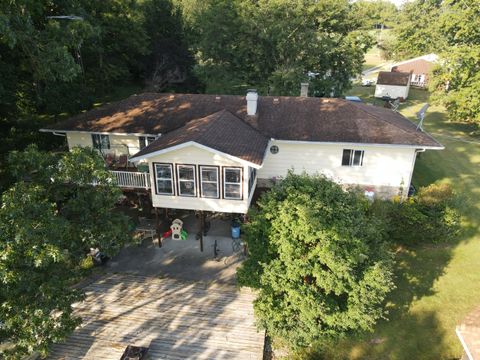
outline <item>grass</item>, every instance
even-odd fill
[[[387,305],[389,310],[388,321],[380,321],[372,334],[368,334],[355,339],[350,338],[342,341],[332,350],[320,349],[324,357],[330,359],[459,359],[462,354],[462,348],[455,334],[455,328],[470,311],[480,304],[480,273],[478,269],[480,249],[480,178],[477,173],[480,162],[480,144],[455,140],[446,135],[480,143],[480,139],[471,137],[470,132],[475,129],[468,124],[448,122],[443,109],[437,106],[431,106],[427,114],[424,127],[426,131],[436,134],[438,140],[444,144],[446,149],[442,151],[428,151],[419,157],[416,164],[413,181],[416,186],[423,186],[435,182],[449,183],[463,198],[461,209],[464,219],[462,224],[463,232],[457,242],[448,245],[415,247],[411,249],[399,248],[396,255],[396,279],[397,289],[392,292]],[[415,114],[425,102],[429,102],[429,93],[422,90],[412,90],[410,100],[400,106],[401,113],[413,119]],[[351,94],[370,99],[374,88],[353,88]],[[311,358],[319,358],[316,354]]]
[[[386,61],[382,56],[381,50],[377,47],[376,46],[371,49],[365,54],[365,62],[364,62],[362,70],[365,70],[379,65],[385,62]]]

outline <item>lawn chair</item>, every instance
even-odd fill
[[[116,165],[116,167],[121,168],[127,168],[128,166],[128,156],[123,154],[124,155],[120,155]]]

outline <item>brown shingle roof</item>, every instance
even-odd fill
[[[384,85],[407,86],[409,82],[410,77],[410,73],[406,72],[391,72],[381,71],[378,75],[377,84]]]
[[[433,63],[423,59],[415,59],[417,60],[407,61],[402,63],[398,65],[393,66],[391,70],[393,71],[391,72],[406,72],[410,73],[411,72],[415,74],[428,74],[435,64]]]
[[[224,95],[220,96],[199,94],[168,94],[146,93],[139,95],[135,95],[121,101],[106,105],[71,118],[50,128],[59,131],[79,131],[121,133],[164,134],[181,127],[193,119],[201,119],[225,109],[248,124],[266,137],[282,140],[355,143],[409,145],[421,147],[440,147],[442,146],[426,133],[416,130],[416,126],[403,116],[388,109],[351,102],[338,98],[283,97],[259,96],[257,114],[249,117],[246,112],[246,101],[244,96]],[[223,132],[229,131],[227,126]]]
[[[165,134],[159,137],[158,139],[135,155],[137,157],[154,152],[192,141],[197,143],[242,159],[258,165],[262,164],[265,151],[269,140],[249,125],[226,110],[222,110],[203,118],[192,120],[181,127]]]

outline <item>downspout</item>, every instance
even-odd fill
[[[413,175],[415,165],[417,156],[418,153],[422,153],[426,151],[426,149],[424,148],[422,149],[415,149],[414,155],[412,163],[412,165],[410,173],[410,178],[408,183],[407,192],[407,198],[408,196],[408,192],[410,188]]]

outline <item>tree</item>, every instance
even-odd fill
[[[395,41],[390,52],[395,59],[405,59],[413,57],[420,56],[430,53],[437,53],[444,47],[443,39],[439,31],[439,17],[441,12],[442,0],[417,0],[404,3],[399,14],[398,24],[394,29]]]
[[[439,19],[439,27],[446,44],[445,50],[442,54],[442,60],[434,70],[433,77],[430,87],[435,93],[435,99],[446,107],[449,118],[456,121],[468,121],[480,124],[480,100],[478,95],[480,90],[480,2],[473,0],[462,0],[458,1],[448,0],[443,3],[442,13]]]
[[[238,271],[238,280],[241,285],[260,289],[254,305],[255,312],[259,325],[266,329],[268,334],[282,339],[292,346],[306,346],[319,339],[338,336],[353,331],[370,330],[378,319],[385,314],[382,304],[388,292],[393,288],[392,277],[392,258],[385,244],[382,224],[370,215],[368,200],[354,192],[346,192],[338,185],[320,176],[296,175],[290,172],[281,183],[263,195],[259,202],[259,209],[249,212],[249,222],[244,229],[250,255]]]
[[[353,5],[353,10],[358,21],[361,21],[361,27],[366,30],[377,28],[392,27],[396,24],[398,13],[398,9],[392,2],[384,0],[377,0],[373,1],[363,0],[358,0]]]
[[[73,281],[78,278],[79,263],[84,259],[89,247],[97,247],[110,256],[116,253],[129,239],[126,216],[112,211],[120,195],[99,155],[88,149],[76,149],[59,157],[49,153],[41,153],[33,145],[24,152],[13,152],[10,157],[11,172],[17,181],[2,197],[2,206],[0,210],[0,342],[7,341],[14,343],[14,348],[4,353],[3,357],[15,359],[36,350],[45,356],[51,343],[63,339],[80,322],[72,314],[71,304],[81,298],[81,293],[71,287]],[[91,186],[94,181],[98,186]]]
[[[278,95],[298,95],[300,90],[299,82],[308,80],[310,73],[312,94],[320,96],[340,96],[350,85],[350,79],[361,71],[364,54],[372,43],[371,38],[359,31],[348,1],[329,0],[315,1],[295,0],[253,1],[237,0],[233,1],[209,0],[193,6],[191,2],[184,1],[184,16],[188,21],[188,26],[196,32],[190,34],[197,56],[197,74],[207,85],[207,92],[243,93],[247,87],[255,87],[265,94]]]

